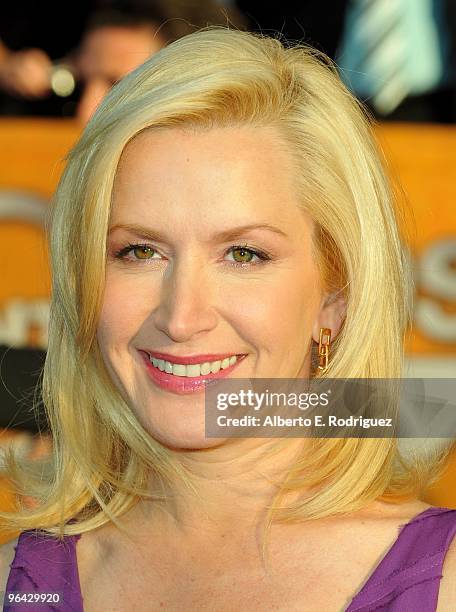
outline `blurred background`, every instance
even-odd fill
[[[40,461],[53,449],[44,412],[31,410],[34,397],[39,400],[38,383],[46,351],[49,310],[50,280],[43,224],[49,202],[63,167],[63,158],[108,90],[118,80],[168,43],[207,25],[222,25],[279,36],[285,44],[298,41],[309,43],[336,61],[342,79],[376,117],[375,131],[388,160],[391,178],[398,186],[398,197],[412,212],[405,226],[415,274],[415,304],[413,328],[407,343],[407,375],[411,377],[456,378],[456,2],[452,0],[344,0],[267,3],[251,0],[165,0],[85,1],[62,3],[5,0],[0,6],[0,452],[11,443],[21,448],[21,452]],[[456,508],[456,448],[451,439],[427,441],[436,445],[453,444],[445,474],[425,495],[428,503]],[[0,476],[0,507],[5,510],[14,503],[10,482]],[[12,534],[0,534],[0,542],[11,538]]]

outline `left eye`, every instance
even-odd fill
[[[238,263],[251,263],[253,258],[255,257],[259,260],[261,260],[260,255],[255,251],[246,247],[236,246],[238,247],[233,247],[229,250],[227,254],[232,254],[235,262]]]
[[[140,245],[130,249],[134,254],[137,259],[150,259],[156,251],[150,247],[148,246],[142,246]]]

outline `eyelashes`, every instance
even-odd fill
[[[257,257],[258,260],[257,263],[253,263],[252,265],[258,265],[265,262],[270,260],[270,257],[265,253],[257,249],[250,247],[246,244],[247,245],[236,245],[232,246],[225,252],[225,256],[229,253],[240,252],[249,256]],[[235,265],[242,266],[252,263],[250,259],[248,262],[243,261],[239,261],[229,262]]]
[[[158,251],[149,245],[145,244],[134,244],[130,243],[115,252],[115,258],[123,261],[129,264],[133,264],[160,259],[152,256],[156,254],[159,255]],[[228,261],[227,263],[232,266],[245,268],[260,265],[272,259],[268,254],[246,244],[242,245],[232,245],[225,253],[225,257],[229,254],[239,252],[241,258],[247,256],[248,261]],[[126,257],[133,251],[133,258]],[[252,261],[255,257],[259,261]]]
[[[142,250],[143,254],[148,251],[151,252],[158,252],[148,245],[144,244],[128,244],[115,253],[115,258],[123,260],[132,261],[128,260],[126,256],[132,251],[137,251]],[[150,259],[149,257],[138,257],[137,260],[139,261],[143,260]]]

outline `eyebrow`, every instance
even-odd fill
[[[270,224],[248,224],[227,229],[212,235],[207,242],[227,242],[235,239],[250,231],[257,230],[267,230],[283,237],[288,238],[287,234],[280,229]],[[111,234],[114,230],[121,229],[137,234],[139,238],[152,240],[160,242],[167,242],[166,236],[162,232],[134,224],[116,224],[109,229],[108,234]]]

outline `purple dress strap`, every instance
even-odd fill
[[[67,612],[83,612],[82,600],[76,554],[76,544],[81,535],[65,536],[63,541],[56,537],[39,530],[28,530],[20,533],[15,550],[15,556],[10,566],[10,571],[6,585],[3,612],[30,612],[31,608],[46,612],[50,611]],[[60,602],[47,601],[44,605],[35,606],[29,603],[8,603],[8,597],[10,593],[29,594],[48,594],[47,600],[51,598],[53,593],[59,595]]]
[[[352,600],[345,612],[403,612],[407,611],[436,612],[439,589],[445,555],[456,533],[456,509],[431,507],[418,515],[402,528],[397,539],[362,588]]]

